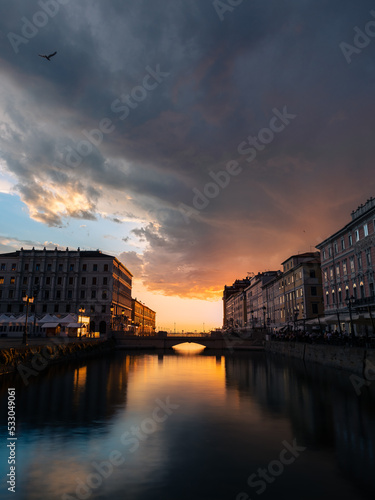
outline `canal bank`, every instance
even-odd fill
[[[375,349],[356,347],[312,344],[296,342],[288,342],[266,341],[265,346],[266,352],[288,356],[299,359],[304,361],[318,363],[322,365],[349,371],[370,380],[374,380],[375,370]]]
[[[55,344],[51,343],[42,345],[35,345],[20,347],[1,348],[0,353],[0,375],[17,371],[26,373],[37,372],[37,373],[51,365],[68,361],[99,356],[115,349],[115,340],[90,340],[92,341],[63,343]]]

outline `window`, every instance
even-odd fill
[[[43,304],[42,308],[42,312],[45,313],[47,312],[47,304]]]
[[[372,265],[371,256],[371,252],[372,251],[368,250],[367,249],[366,256],[367,265],[370,266]]]
[[[24,269],[26,271],[28,271],[29,267],[29,264],[25,264]]]
[[[105,300],[107,299],[107,291],[103,291],[102,294],[102,299]]]
[[[362,281],[360,284],[360,296],[362,299],[365,298],[365,294],[364,285]]]
[[[11,268],[12,271],[15,271],[16,269],[16,263],[12,263]]]
[[[338,295],[339,303],[343,302],[342,301],[342,291],[340,287],[338,291]]]
[[[311,270],[310,273],[310,278],[316,278],[316,275],[315,270]]]
[[[357,298],[357,288],[355,284],[353,286],[353,295],[356,300]]]
[[[23,289],[21,293],[22,295],[22,297],[26,297],[26,290]]]
[[[343,237],[341,240],[341,249],[344,250],[345,248],[345,241]]]
[[[47,289],[44,293],[44,298],[45,300],[49,300],[49,292]]]
[[[68,290],[67,294],[67,298],[70,299],[72,299],[72,290]]]
[[[69,285],[73,285],[73,277],[69,277],[69,281],[68,279]]]
[[[34,283],[35,285],[39,284],[39,277],[35,277],[34,279]]]
[[[7,306],[7,311],[8,313],[12,312],[12,306],[13,305],[9,304]]]
[[[9,290],[8,294],[8,298],[11,299],[14,297],[14,290]]]
[[[95,306],[90,306],[90,313],[95,313]]]
[[[59,312],[59,304],[55,304],[54,307],[54,312],[57,313]]]
[[[47,266],[47,271],[51,271],[52,267],[51,263],[50,265],[49,263]]]
[[[329,303],[329,293],[330,292],[326,291],[326,304],[328,307]]]
[[[66,312],[69,313],[71,308],[70,304],[67,304],[65,310],[66,308]]]
[[[0,276],[0,285],[4,284],[4,276]]]
[[[333,279],[333,267],[331,267],[330,270],[330,278]]]
[[[313,296],[317,296],[317,288],[316,286],[312,286],[311,289],[311,295]]]
[[[327,258],[326,257],[326,252],[324,248],[323,250],[323,259]]]
[[[328,255],[331,256],[332,252],[332,250],[330,246],[328,249]]]
[[[374,295],[374,283],[372,282],[370,283],[369,284],[369,288],[370,296],[373,297]]]
[[[85,285],[86,283],[86,277],[82,277],[81,282],[82,285]]]
[[[337,242],[334,242],[334,251],[337,255],[338,251],[338,247]]]
[[[368,236],[369,232],[368,234],[368,225],[366,222],[366,225],[365,223],[363,227],[364,231],[364,235],[365,237]]]
[[[105,264],[104,267],[104,272],[108,272],[108,264]]]
[[[28,279],[27,277],[23,277],[23,285],[27,285]]]
[[[4,263],[2,263],[0,267],[0,270],[5,271],[6,269],[6,264]]]
[[[108,279],[109,278],[105,277],[103,279],[103,285],[107,285],[108,283]]]
[[[355,270],[354,257],[351,257],[350,260],[350,268],[352,273],[355,273]]]
[[[327,270],[324,270],[324,281],[327,281],[328,277],[327,274]]]
[[[81,290],[80,293],[80,297],[81,299],[85,299],[85,290]]]
[[[58,270],[61,272],[63,269],[63,265],[61,264],[58,265]]]
[[[97,271],[98,269],[98,268],[97,264],[94,264],[93,267],[93,271]]]
[[[92,285],[96,285],[97,283],[97,279],[98,278],[94,277],[92,279]]]
[[[57,290],[56,293],[56,300],[62,299],[61,298],[61,290]]]
[[[355,238],[356,242],[359,241],[360,237],[359,236],[359,230],[357,230],[359,229],[355,230]]]
[[[361,269],[362,269],[362,257],[360,253],[357,257],[358,264],[358,268]]]
[[[106,305],[102,305],[101,313],[102,311],[102,313],[106,313]]]
[[[336,273],[337,277],[340,277],[340,266],[338,265],[336,265]]]
[[[37,263],[35,267],[36,272],[37,271],[40,271],[40,263]]]
[[[87,271],[87,264],[83,264],[82,269],[82,271]]]
[[[347,263],[346,259],[345,259],[342,264],[343,268],[343,274],[346,275],[347,275]]]
[[[74,271],[74,264],[70,264],[69,269],[70,271]]]
[[[51,278],[50,277],[46,277],[46,285],[50,285],[51,281]]]
[[[0,300],[2,297],[2,290],[0,288]]]
[[[16,277],[12,276],[10,278],[10,284],[15,284],[15,278]]]
[[[352,236],[350,233],[348,236],[349,246],[352,246],[353,242]]]
[[[91,292],[91,299],[95,299],[96,297],[96,292],[97,291],[93,290]]]
[[[62,277],[58,277],[57,280],[57,284],[60,285],[62,284]]]
[[[314,303],[312,303],[312,314],[318,314],[318,304]]]

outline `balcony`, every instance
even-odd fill
[[[356,299],[353,303],[353,307],[356,308],[363,308],[374,307],[375,305],[375,295],[372,296],[358,299]]]

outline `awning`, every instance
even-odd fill
[[[41,328],[56,328],[61,325],[58,323],[46,323],[42,325]]]
[[[66,326],[69,328],[86,328],[86,325],[82,323],[70,323]]]

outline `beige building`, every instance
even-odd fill
[[[29,250],[21,250],[0,255],[0,314],[15,315],[25,313],[25,297],[31,297],[35,300],[30,304],[29,313],[39,317],[49,314],[61,317],[69,313],[84,315],[90,317],[90,331],[104,334],[122,317],[128,323],[132,314],[131,296],[132,284],[132,273],[116,258],[98,251],[64,250]]]
[[[319,252],[308,252],[292,256],[282,263],[283,267],[283,274],[279,282],[280,293],[279,295],[281,324],[287,324],[294,327],[303,326],[305,322],[319,316],[323,315],[323,299],[322,284]]]
[[[131,325],[131,329],[136,333],[143,335],[154,335],[156,327],[156,313],[144,304],[136,299],[132,299],[132,308]]]

